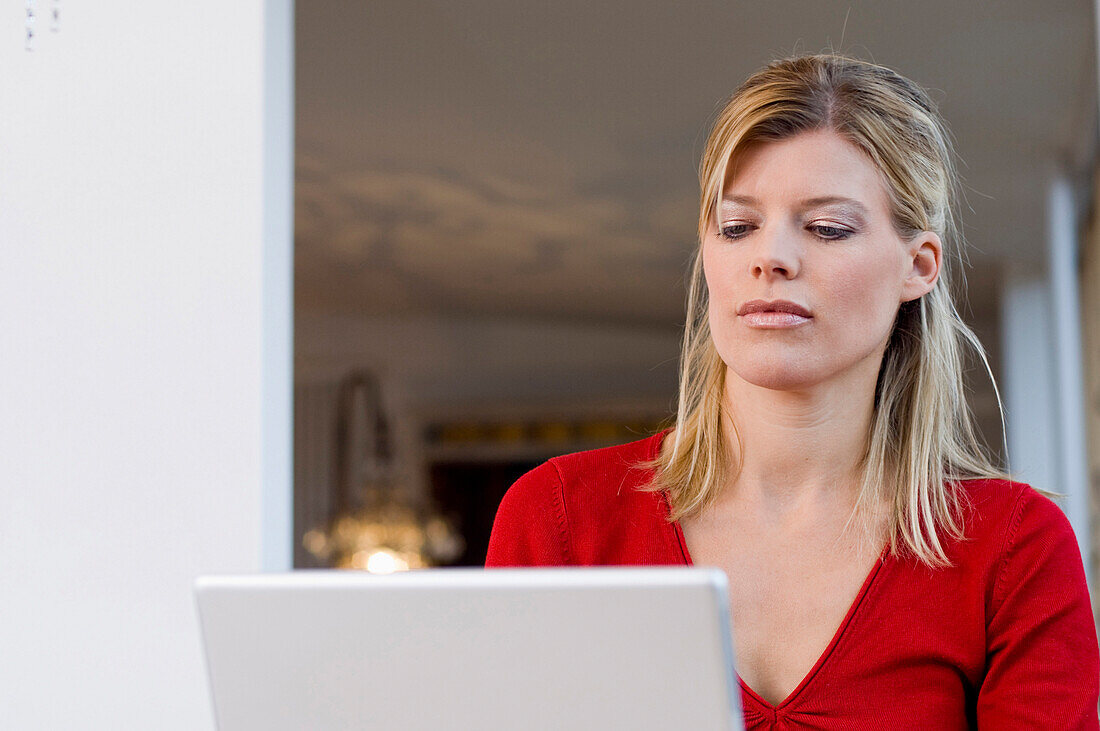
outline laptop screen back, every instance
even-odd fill
[[[562,729],[567,728],[740,729],[739,692],[733,668],[725,574],[716,568],[602,568],[436,569],[381,576],[337,571],[301,571],[289,574],[199,578],[196,590],[218,726],[223,731],[243,729]]]

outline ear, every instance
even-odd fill
[[[926,231],[920,233],[907,244],[905,259],[907,272],[902,287],[901,303],[917,299],[930,291],[938,279],[942,262],[942,243],[938,235],[933,232]]]

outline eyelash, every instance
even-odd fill
[[[810,230],[817,230],[816,237],[825,241],[840,241],[848,238],[855,233],[850,230],[836,226],[829,226],[817,224],[806,227]],[[732,224],[720,227],[719,236],[727,240],[734,241],[741,239],[747,234],[747,232],[739,234],[729,234],[730,229],[747,228],[752,224]],[[830,234],[822,235],[825,231],[830,232]]]

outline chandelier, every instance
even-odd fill
[[[336,443],[337,478],[332,511],[325,525],[310,530],[303,536],[303,545],[314,556],[336,568],[361,570],[382,574],[449,563],[464,551],[464,540],[447,518],[437,512],[427,496],[417,502],[397,483],[390,428],[382,406],[377,379],[368,371],[354,371],[342,380],[339,391]]]

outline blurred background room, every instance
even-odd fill
[[[482,565],[497,503],[518,475],[554,455],[640,439],[669,424],[675,408],[687,265],[695,244],[698,162],[712,116],[745,77],[775,57],[833,49],[889,66],[930,89],[955,137],[964,187],[960,215],[967,244],[967,296],[957,304],[985,346],[1007,411],[1003,430],[994,389],[979,362],[968,367],[969,400],[987,444],[1023,481],[1056,492],[1077,533],[1090,577],[1100,569],[1100,266],[1097,7],[1091,0],[664,2],[373,0],[199,0],[184,4],[23,0],[0,16],[0,589],[0,727],[24,729],[212,728],[213,721],[192,593],[195,576],[338,566],[383,573],[424,566]]]
[[[1024,480],[1068,495],[1066,507],[1079,530],[1088,521],[1084,441],[1060,436],[1084,418],[1081,369],[1059,368],[1060,358],[1081,359],[1078,239],[1087,230],[1096,142],[1096,62],[1089,4],[829,3],[451,3],[424,0],[407,3],[299,3],[296,28],[295,337],[295,566],[364,565],[373,553],[380,571],[413,563],[481,565],[496,504],[515,477],[555,454],[630,441],[654,432],[674,413],[687,264],[695,244],[698,186],[695,170],[710,119],[739,82],[771,57],[835,49],[894,67],[931,89],[955,136],[964,188],[959,212],[967,242],[967,295],[958,305],[983,342],[1007,406],[1008,461]],[[419,510],[418,556],[395,557],[412,549],[346,520],[338,539],[330,520],[385,492],[389,504]],[[980,361],[969,369],[970,404],[990,449],[1004,460],[1007,452],[994,389]],[[437,532],[453,531],[463,544],[432,558],[426,527],[434,517]],[[341,401],[341,382],[368,378],[375,396]],[[369,456],[385,440],[385,459]],[[377,532],[387,520],[376,505]]]

